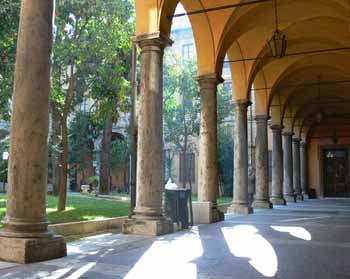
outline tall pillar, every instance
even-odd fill
[[[223,220],[225,216],[217,209],[218,185],[218,168],[217,125],[217,85],[222,82],[222,79],[217,77],[214,73],[214,75],[207,75],[198,77],[199,87],[200,85],[201,107],[201,124],[200,131],[199,154],[198,202],[193,203],[194,219],[195,223],[211,223]]]
[[[234,108],[234,169],[233,202],[226,212],[234,214],[248,214],[253,213],[253,209],[250,206],[248,200],[248,148],[247,125],[247,109],[251,102],[244,100],[233,102]]]
[[[292,143],[292,139],[293,133],[289,132],[288,132],[283,133],[284,142],[283,140],[284,152],[283,160],[284,174],[283,185],[284,197],[287,202],[296,202],[293,186],[293,162]]]
[[[272,208],[272,205],[269,200],[269,176],[268,153],[268,140],[267,127],[268,115],[255,115],[256,127],[256,145],[255,149],[256,181],[256,193],[254,198],[253,207],[256,208]]]
[[[300,139],[298,138],[293,138],[293,185],[294,192],[297,200],[303,200],[303,198],[301,190],[300,161]]]
[[[269,128],[271,128],[273,134],[272,157],[272,191],[271,202],[275,205],[286,205],[286,202],[283,196],[283,161],[282,138],[282,132],[283,126],[279,125],[273,125]]]
[[[0,260],[25,263],[47,260],[66,256],[66,245],[63,237],[54,235],[48,231],[48,221],[46,213],[47,174],[48,168],[48,146],[47,141],[48,133],[51,57],[53,0],[35,0],[33,1],[22,1],[17,49],[11,128],[11,139],[8,175],[9,181],[9,186],[6,216],[3,221],[4,229],[0,231]]]
[[[163,95],[163,62],[164,50],[167,45],[171,44],[171,41],[158,33],[142,35],[136,39],[141,49],[141,84],[138,132],[137,168],[136,205],[134,211],[134,215],[123,224],[123,232],[131,234],[156,235],[160,235],[168,233],[172,231],[172,225],[163,215],[162,208],[163,168]]]
[[[301,142],[300,145],[300,149],[301,175],[301,183],[302,195],[304,199],[309,199],[308,182],[308,172],[307,147],[307,143],[303,142]]]

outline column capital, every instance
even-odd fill
[[[249,100],[247,99],[243,99],[241,100],[233,100],[232,103],[234,107],[247,110],[247,108],[253,103]]]
[[[220,76],[216,74],[204,74],[206,75],[201,75],[196,77],[197,82],[198,82],[201,89],[211,89],[219,84],[224,82],[224,79]]]
[[[156,33],[150,33],[139,35],[135,38],[135,41],[142,50],[143,50],[148,47],[157,47],[161,49],[163,49],[173,44],[173,42],[171,39],[164,35],[159,32],[154,32]]]
[[[269,120],[269,116],[267,115],[256,115],[253,117],[256,122],[267,122]]]
[[[291,137],[295,134],[293,132],[287,131],[285,132],[283,132],[283,136],[290,137]]]
[[[284,128],[284,126],[282,125],[276,124],[272,124],[271,126],[270,124],[270,129],[273,131],[279,131],[279,132],[283,130]]]
[[[294,138],[292,139],[293,143],[298,144],[300,144],[301,140],[300,138]]]

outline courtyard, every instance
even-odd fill
[[[157,278],[212,279],[278,278],[289,279],[303,278],[314,279],[348,279],[350,275],[350,267],[348,263],[350,256],[350,199],[325,199],[323,200],[311,200],[283,207],[276,207],[272,210],[261,210],[250,216],[234,216],[226,215],[225,221],[215,224],[194,226],[189,230],[159,237],[152,237],[116,234],[107,234],[90,237],[68,244],[68,254],[66,258],[48,261],[35,264],[21,265],[0,262],[0,278],[22,279],[58,279],[62,278],[77,279],[110,279]]]

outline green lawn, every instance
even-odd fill
[[[84,197],[68,196],[68,199],[66,211],[62,212],[57,212],[56,208],[57,204],[57,197],[48,196],[47,201],[48,205],[47,210],[49,221],[54,224],[57,223],[62,223],[78,221],[96,220],[98,219],[114,217],[127,216],[129,211],[129,202],[101,200],[89,197]],[[0,219],[4,218],[6,207],[6,198],[4,195],[0,195]]]
[[[96,220],[98,219],[116,217],[127,216],[129,212],[129,202],[125,201],[102,200],[86,196],[78,197],[80,196],[68,196],[68,201],[66,211],[61,212],[57,212],[56,208],[57,204],[57,197],[52,196],[48,196],[47,201],[48,205],[47,210],[49,220],[52,224],[79,221]],[[0,220],[2,220],[5,214],[6,208],[6,196],[0,194]],[[230,197],[221,197],[217,200],[219,205],[228,203],[233,199]],[[197,201],[197,196],[193,194],[193,201]],[[124,197],[128,195],[123,194]]]

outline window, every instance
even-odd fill
[[[193,153],[187,153],[185,157],[185,155],[186,154],[182,153],[180,155],[180,169],[179,182],[182,183],[184,183],[184,179],[186,183],[194,183],[195,181],[195,154]],[[186,162],[185,163],[185,159],[186,157]]]
[[[190,44],[184,44],[182,47],[182,56],[184,59],[188,59],[194,57],[195,53],[194,44],[192,43]]]

